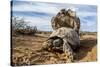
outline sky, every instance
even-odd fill
[[[81,29],[79,30],[84,31],[93,32],[97,32],[97,6],[93,5],[86,5],[74,4],[60,3],[56,3],[42,2],[30,1],[26,0],[28,1],[23,1],[13,0],[12,11],[12,17],[17,17],[22,18],[26,19],[24,20],[30,22],[29,25],[34,26],[38,26],[36,27],[40,30],[47,31],[51,31],[53,30],[51,26],[51,18],[57,14],[62,8],[65,8],[66,10],[70,8],[71,9],[74,11],[76,11],[77,16],[80,18],[81,24]]]

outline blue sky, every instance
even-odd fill
[[[28,23],[32,26],[37,26],[38,29],[46,31],[52,31],[51,22],[50,22],[52,17],[56,15],[60,10],[60,9],[64,8],[66,9],[70,8],[75,11],[77,12],[77,17],[78,15],[81,21],[81,30],[84,31],[96,32],[97,30],[97,6],[93,5],[81,5],[75,4],[59,3],[55,3],[43,2],[27,1],[18,1],[14,0],[13,2],[12,11],[13,16],[20,17],[20,18],[22,17],[26,20],[24,21],[28,21],[31,23]]]

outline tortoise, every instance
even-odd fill
[[[66,56],[70,57],[68,58],[70,59],[67,59],[68,62],[72,62],[74,57],[74,50],[78,48],[77,47],[81,46],[80,45],[80,40],[78,35],[76,31],[73,29],[65,27],[62,27],[58,29],[54,31],[53,31],[49,38],[43,43],[43,47],[41,48],[46,49],[55,50],[59,50],[66,54]]]

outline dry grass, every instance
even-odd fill
[[[23,35],[25,36],[23,36],[21,35],[16,37],[12,37],[12,60],[11,64],[16,66],[17,65],[30,65],[45,64],[53,64],[66,63],[66,58],[64,54],[62,53],[53,52],[49,52],[44,50],[38,50],[41,48],[42,44],[49,36],[49,34],[38,34],[34,36]],[[79,49],[76,52],[75,61],[73,62],[89,62],[96,61],[97,59],[97,38],[96,34],[94,35],[95,34],[91,35],[93,34],[89,34],[81,36],[80,41],[81,41],[81,45]]]

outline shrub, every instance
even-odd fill
[[[37,31],[37,27],[35,26],[31,26],[27,24],[30,22],[26,22],[23,18],[20,19],[16,17],[13,17],[12,20],[12,34],[15,35],[21,34],[24,35],[34,35]]]

